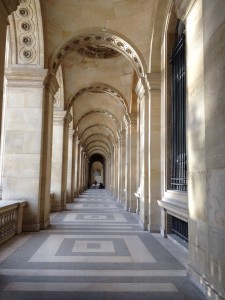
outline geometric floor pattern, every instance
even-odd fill
[[[205,299],[201,292],[190,282],[186,275],[185,258],[185,251],[166,239],[162,239],[159,235],[142,231],[137,220],[134,215],[125,212],[123,206],[114,199],[105,190],[91,189],[85,192],[72,203],[67,205],[67,210],[60,213],[51,214],[51,225],[47,230],[34,233],[23,233],[9,241],[0,247],[0,300],[7,300],[65,300],[155,300],[184,300],[201,300]]]

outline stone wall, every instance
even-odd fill
[[[187,19],[187,59],[188,81],[188,155],[189,161],[188,166],[189,174],[188,178],[189,210],[189,237],[190,263],[188,272],[190,276],[206,294],[211,299],[218,299],[225,296],[225,196],[225,190],[224,186],[225,176],[225,145],[223,135],[225,127],[225,87],[224,83],[225,41],[224,35],[225,29],[225,4],[223,0],[215,1],[206,0],[197,1]]]

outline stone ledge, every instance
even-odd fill
[[[188,214],[189,216],[188,209],[188,204],[178,202],[178,201],[173,199],[169,199],[163,198],[164,199],[160,200],[157,201],[159,206],[164,209],[170,214],[181,219],[186,222],[188,221]]]

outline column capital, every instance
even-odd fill
[[[78,131],[76,130],[74,130],[73,137],[75,140],[78,140]]]
[[[147,79],[149,84],[150,90],[150,92],[155,90],[160,91],[161,89],[161,74],[160,72],[157,72],[153,73],[148,73],[146,76]]]
[[[73,128],[69,128],[69,130],[68,135],[70,139],[73,139],[74,137],[74,129]]]
[[[150,89],[148,79],[147,81],[146,77],[141,77],[138,81],[136,86],[135,91],[138,97],[140,102],[142,101],[142,100],[149,91]]]
[[[131,113],[129,114],[130,120],[131,122],[129,123],[133,126],[137,126],[137,113],[135,112],[136,113]]]
[[[67,112],[64,118],[65,125],[68,125],[68,127],[73,118],[72,117],[71,113],[67,111]]]
[[[7,80],[7,86],[12,87],[20,87],[29,88],[40,87],[44,88],[45,82],[47,75],[48,69],[38,68],[36,66],[20,65],[15,65],[11,67],[7,67],[5,71],[5,75]]]
[[[63,125],[64,121],[64,118],[67,112],[68,111],[60,110],[55,109],[54,112],[53,117],[53,121],[54,125]]]
[[[59,84],[55,74],[51,73],[48,73],[48,74],[45,81],[47,91],[48,89],[52,95],[55,95],[59,88]]]

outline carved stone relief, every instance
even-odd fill
[[[78,36],[71,40],[61,49],[59,51],[56,56],[52,65],[52,71],[56,72],[58,67],[62,60],[65,55],[73,51],[76,51],[82,54],[84,54],[90,57],[99,58],[111,58],[119,55],[119,53],[123,54],[130,59],[132,63],[139,76],[144,76],[144,70],[140,58],[136,52],[127,42],[120,38],[114,35],[107,32],[98,32],[94,33],[83,35]]]
[[[15,39],[16,43],[16,50],[15,52],[16,56],[13,62],[20,64],[37,64],[39,55],[38,50],[38,42],[39,44],[38,36],[38,32],[41,28],[38,28],[38,21],[36,9],[35,0],[20,0],[20,4],[16,11],[12,15],[13,21],[11,24],[14,28]]]

